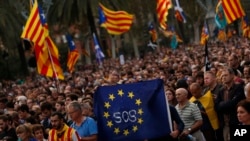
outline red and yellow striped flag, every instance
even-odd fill
[[[22,38],[28,39],[33,42],[36,56],[37,64],[37,69],[39,74],[49,77],[52,77],[58,79],[64,79],[63,72],[60,66],[59,59],[59,55],[58,50],[51,38],[49,36],[48,26],[46,21],[45,16],[41,8],[38,4],[37,1],[35,1],[31,11],[31,13],[28,19],[22,34],[21,37]]]
[[[241,5],[240,0],[222,0],[222,5],[226,19],[228,24],[232,23],[232,22],[241,17],[245,16],[245,13]]]
[[[76,48],[75,43],[72,38],[71,35],[67,34],[66,37],[69,48],[67,63],[67,66],[70,73],[72,73],[74,69],[74,67],[80,56],[79,52]]]
[[[101,4],[99,2],[99,15],[100,23],[102,27],[106,28],[109,34],[118,35],[119,35],[128,31],[130,28],[132,24],[133,20],[133,15],[126,13],[128,12],[122,11],[113,11],[105,7]]]
[[[167,28],[166,22],[167,20],[168,11],[172,6],[171,0],[157,0],[157,8],[156,8],[158,20],[159,20],[160,25],[161,29],[162,27],[165,31]]]
[[[44,29],[42,24],[40,15],[39,14],[39,10],[37,1],[35,1],[35,2],[32,9],[29,17],[24,28],[22,33],[21,38],[27,39],[33,42],[33,43],[37,43],[40,46],[44,43],[45,39],[48,35],[48,31]]]
[[[204,23],[204,25],[202,29],[201,37],[200,42],[201,45],[205,45],[205,44],[209,37],[208,28],[206,23]]]
[[[250,38],[250,24],[248,19],[247,16],[246,16],[242,18],[242,23],[241,24],[243,35],[243,37]]]
[[[41,45],[43,46],[35,45],[35,51],[37,63],[37,69],[39,74],[49,77],[56,78],[63,80],[64,78],[63,72],[60,66],[58,49],[50,37],[47,37],[43,45]]]

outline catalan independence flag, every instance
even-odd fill
[[[36,0],[35,2],[32,9],[29,17],[24,28],[22,33],[21,38],[30,40],[31,41],[41,46],[44,43],[45,39],[48,35],[48,30],[44,29],[43,25],[42,24],[41,20],[43,20],[41,16],[40,18],[38,4]]]
[[[205,45],[205,44],[209,37],[208,28],[206,22],[205,22],[203,27],[202,30],[200,43],[201,45]]]
[[[151,39],[150,39],[152,43],[156,43],[157,41],[157,32],[153,23],[152,21],[149,25],[148,29],[150,36],[151,34]]]
[[[64,79],[63,73],[61,68],[60,66],[58,49],[52,40],[49,36],[48,26],[42,8],[38,5],[37,1],[35,1],[31,11],[31,13],[27,21],[21,37],[29,40],[33,42],[36,56],[37,64],[37,69],[39,74],[49,77],[52,77],[58,79]]]
[[[113,11],[105,7],[100,3],[99,2],[99,6],[98,10],[100,23],[102,27],[106,28],[109,34],[115,35],[119,35],[128,31],[130,28],[132,24],[133,20],[133,15],[130,14],[124,11]]]
[[[72,35],[67,34],[66,37],[69,48],[69,51],[67,61],[67,66],[70,73],[72,73],[74,69],[74,67],[80,55],[77,49],[76,48],[75,44],[71,36]]]
[[[245,37],[250,38],[250,24],[249,20],[247,16],[246,16],[242,18],[242,22],[241,25],[243,33],[243,37]]]
[[[245,12],[242,7],[240,1],[241,0],[222,0],[222,5],[226,19],[228,24],[229,24],[236,20],[237,19],[242,17],[245,16]]]
[[[160,27],[165,30],[167,29],[167,25],[166,25],[168,13],[168,11],[172,6],[171,0],[157,0],[157,5],[156,9],[158,20],[160,24]]]
[[[47,37],[45,40],[44,44],[41,46],[35,44],[35,51],[37,63],[37,67],[38,73],[45,76],[54,78],[63,80],[64,78],[63,72],[60,66],[59,58],[59,54],[58,50],[56,46],[50,37]]]
[[[136,83],[115,85],[113,86],[102,86],[98,87],[94,95],[94,112],[97,117],[98,133],[98,141],[143,141],[146,139],[153,139],[161,137],[168,135],[171,131],[171,120],[169,112],[169,107],[164,94],[164,85],[163,80],[159,79],[154,80],[146,81]]]

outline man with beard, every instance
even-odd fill
[[[58,112],[56,112],[51,115],[50,119],[52,127],[53,128],[49,131],[49,135],[48,140],[51,141],[80,141],[80,139],[76,131],[72,128],[68,126],[64,123],[64,118],[62,114]]]
[[[4,115],[0,115],[0,140],[6,140],[13,141],[17,141],[17,137],[16,133],[15,128],[14,129],[11,125],[12,122],[11,117]]]

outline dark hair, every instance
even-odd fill
[[[250,100],[244,99],[245,100],[241,100],[237,105],[237,107],[243,107],[249,114],[250,112]]]
[[[235,70],[234,72],[233,68],[228,67],[222,70],[225,71],[229,72],[229,74],[231,74],[235,75]]]
[[[14,108],[14,103],[12,102],[7,102],[6,105],[7,108]]]
[[[29,112],[29,108],[27,104],[23,104],[19,107],[18,107],[17,111],[27,112],[28,113]]]
[[[8,117],[5,115],[0,115],[0,120],[4,120],[2,121],[7,122],[8,121]]]
[[[58,96],[61,96],[65,98],[66,97],[65,93],[59,93]]]
[[[62,105],[60,106],[65,106],[65,102],[61,101],[57,101],[56,103]]]
[[[45,131],[44,127],[40,124],[34,124],[32,127],[32,129],[33,135],[36,131],[41,130],[42,130],[44,134],[45,132]]]
[[[62,113],[60,112],[53,112],[51,115],[51,117],[56,116],[58,116],[59,119],[63,119],[64,121],[64,117]]]
[[[43,102],[41,105],[41,111],[48,110],[52,110],[53,108],[52,104],[49,102]]]
[[[66,95],[66,97],[68,97],[72,100],[70,101],[78,100],[78,96],[77,95],[72,93],[73,94]]]

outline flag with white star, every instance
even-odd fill
[[[157,79],[155,80],[145,81],[136,83],[128,84],[123,84],[112,86],[102,86],[97,89],[94,95],[94,111],[97,118],[98,130],[98,141],[117,141],[140,140],[151,139],[167,135],[171,132],[169,116],[168,104],[166,102],[164,91],[164,85],[162,80]]]

